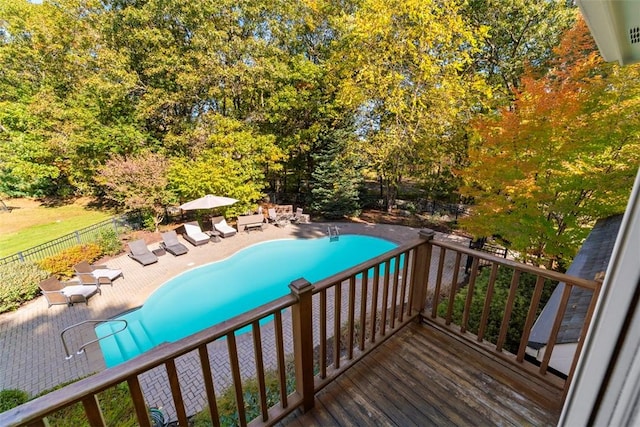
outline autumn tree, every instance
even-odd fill
[[[169,163],[165,157],[159,154],[148,152],[134,157],[116,157],[108,160],[102,169],[97,179],[105,188],[105,196],[119,204],[129,211],[140,211],[152,218],[154,229],[158,232],[158,226],[163,220],[166,206],[175,201],[175,196],[168,188],[168,171]]]
[[[619,213],[624,210],[640,158],[640,145],[638,137],[640,129],[640,83],[638,67],[624,67],[603,63],[583,21],[579,20],[573,28],[566,32],[555,52],[554,66],[542,79],[528,73],[522,80],[520,91],[516,92],[514,104],[475,122],[478,139],[471,150],[471,166],[462,172],[468,184],[463,192],[475,199],[472,216],[461,221],[462,226],[477,236],[498,235],[510,242],[512,247],[531,259],[535,257],[540,262],[572,257],[596,219]]]

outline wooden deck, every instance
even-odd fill
[[[287,426],[335,426],[382,425],[415,426],[437,425],[482,426],[497,425],[532,426],[556,425],[560,414],[561,391],[510,366],[428,325],[422,324],[411,324],[346,372],[317,395],[315,408],[306,414],[294,413],[281,424]]]

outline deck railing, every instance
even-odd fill
[[[432,246],[439,248],[439,260],[437,268],[435,286],[424,315],[424,319],[460,336],[470,340],[492,353],[561,387],[566,396],[587,332],[595,308],[602,280],[587,280],[517,262],[442,241],[433,241]],[[548,375],[550,368],[549,364],[561,330],[571,294],[574,288],[586,290],[589,300],[582,324],[578,326],[580,330],[576,343],[577,347],[573,356],[568,373],[564,379],[558,375]],[[550,291],[559,284],[563,286],[560,301],[546,342],[542,359],[538,366],[534,363],[526,363],[525,357],[533,326],[543,307],[541,300],[545,287]],[[519,338],[516,346],[511,349],[505,349],[509,330],[512,326],[512,316],[520,287],[525,286],[523,277],[529,275],[529,282],[534,283],[530,298],[526,302],[528,306],[524,323],[517,331]],[[505,269],[510,276],[510,284],[507,298],[502,309],[497,313],[500,320],[496,336],[489,338],[486,333],[490,323],[490,314],[496,311],[493,305],[495,299],[494,292],[499,269]],[[471,265],[465,281],[466,293],[462,310],[456,314],[454,308],[458,291],[458,273],[465,257]],[[476,291],[476,283],[481,272],[481,265],[489,271],[486,291],[479,296]],[[454,256],[453,279],[448,283],[443,280],[444,260]],[[474,297],[482,307],[480,318],[471,329],[470,322]],[[459,318],[459,323],[454,322],[454,318]]]
[[[419,238],[394,250],[313,285],[301,278],[290,284],[291,293],[260,307],[174,343],[163,344],[131,360],[60,389],[0,415],[0,425],[45,425],[45,418],[64,408],[81,403],[90,426],[107,426],[100,406],[99,393],[125,382],[140,426],[151,426],[148,405],[161,403],[181,425],[186,425],[194,409],[185,402],[200,394],[205,396],[198,410],[208,410],[213,425],[220,425],[223,417],[217,404],[224,388],[234,397],[238,425],[273,425],[298,408],[306,411],[314,406],[315,393],[411,321],[423,316],[452,330],[451,315],[437,316],[438,295],[445,286],[444,261],[448,253],[455,254],[450,296],[461,280],[463,256],[486,259],[495,265],[504,265],[517,271],[534,274],[538,277],[564,281],[570,286],[598,287],[594,283],[523,265],[451,244],[433,240],[433,232],[422,230]],[[159,402],[144,390],[144,376],[162,369],[162,376],[171,397],[171,402]],[[200,380],[196,386],[183,379],[182,367],[187,359],[196,365]],[[249,413],[246,387],[249,378],[255,378],[257,410]],[[475,260],[467,286],[472,289],[479,270]],[[275,393],[267,384],[267,372],[275,372],[276,382]],[[544,279],[538,279],[531,307],[538,305],[538,291]],[[467,314],[457,332],[468,337]],[[432,255],[439,255],[436,268],[434,277],[430,278]],[[519,352],[516,357],[504,357],[520,365],[527,363]],[[535,309],[531,308],[526,330],[530,330]],[[486,348],[481,330],[474,338]],[[500,343],[490,350],[503,355]],[[224,367],[219,364],[220,357],[228,362]],[[566,291],[562,298],[565,306],[568,296]],[[526,343],[528,332],[523,334],[522,342]],[[508,323],[509,313],[505,313],[504,322]],[[193,377],[195,372],[189,371],[185,376]],[[228,382],[223,378],[228,370]]]

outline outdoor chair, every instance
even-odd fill
[[[295,214],[290,218],[291,222],[297,222],[303,219],[303,209],[301,208],[297,208]]]
[[[168,252],[175,256],[186,254],[188,252],[188,248],[183,244],[178,241],[176,231],[173,230],[162,233],[162,237],[163,241],[160,243],[160,247],[164,249]]]
[[[108,284],[108,285],[112,286],[112,282],[106,278],[102,277],[97,277],[90,273],[76,273],[76,277],[79,281],[81,285],[90,285],[97,286],[98,290],[98,293],[101,293],[101,289],[100,286],[104,284]]]
[[[215,231],[219,232],[222,237],[225,238],[230,237],[236,234],[237,230],[232,227],[228,225],[224,217],[220,216],[212,218],[212,224]]]
[[[275,208],[268,208],[268,218],[269,222],[273,223],[277,221],[278,219]]]
[[[48,303],[49,309],[52,305],[65,304],[70,307],[76,302],[85,302],[88,306],[88,298],[99,292],[99,287],[96,285],[89,285],[75,284],[78,282],[62,282],[54,276],[52,276],[40,282],[39,286]]]
[[[190,222],[184,223],[182,227],[184,231],[183,238],[193,245],[196,246],[204,245],[210,241],[210,236],[204,233],[200,227],[197,221]]]
[[[128,243],[128,246],[130,250],[129,257],[138,262],[144,266],[154,263],[158,261],[158,257],[148,249],[147,245],[143,239],[139,239]]]
[[[97,278],[100,284],[107,284],[112,285],[112,282],[119,277],[124,277],[122,270],[116,269],[111,269],[104,265],[95,265],[90,264],[86,261],[82,261],[73,266],[76,273],[83,273],[90,274]]]

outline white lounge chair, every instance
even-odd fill
[[[212,224],[215,231],[219,232],[221,236],[225,238],[230,237],[236,234],[237,230],[232,227],[228,225],[225,218],[221,216],[212,218]]]
[[[274,208],[268,208],[268,220],[273,223],[277,221],[278,219],[278,217],[276,213],[276,209]]]
[[[295,213],[293,216],[290,220],[293,222],[297,222],[303,219],[303,209],[301,208],[297,208]]]
[[[204,233],[200,227],[197,221],[194,221],[183,224],[184,234],[183,232],[183,237],[194,246],[198,246],[206,244],[210,241],[210,236]]]
[[[61,304],[72,305],[76,302],[85,302],[88,306],[88,298],[99,292],[99,287],[96,285],[90,285],[74,284],[78,282],[69,282],[63,283],[54,276],[52,276],[40,282],[39,286],[48,303],[49,309],[52,305]]]
[[[82,261],[73,266],[76,273],[85,273],[90,274],[97,278],[100,284],[107,284],[112,285],[112,282],[119,277],[124,277],[122,270],[116,269],[111,269],[104,265],[100,265],[90,264],[86,261]]]

